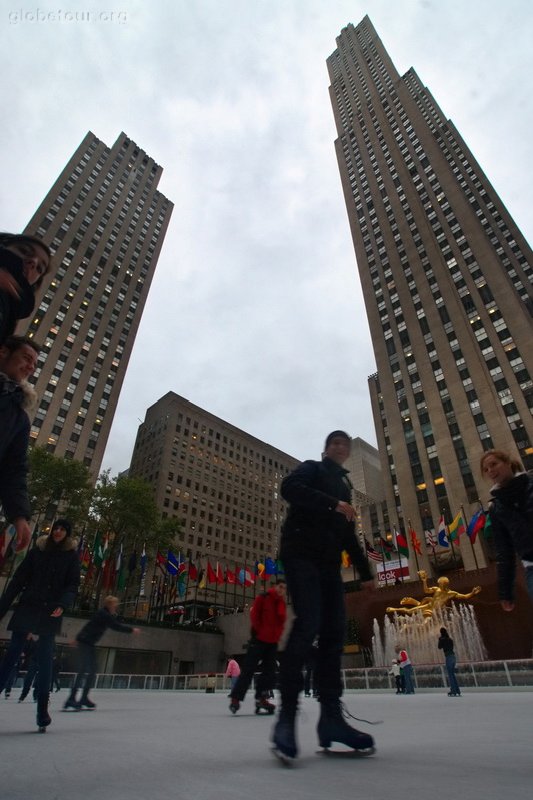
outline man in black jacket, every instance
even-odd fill
[[[36,369],[39,349],[31,339],[11,335],[0,348],[0,500],[7,520],[15,526],[17,540],[17,550],[23,550],[27,545],[30,538],[29,522],[31,515],[27,486],[27,454],[29,442],[30,426],[29,414],[36,394],[27,382]]]
[[[344,589],[340,571],[342,550],[346,550],[359,574],[362,588],[373,588],[373,580],[368,563],[355,534],[355,511],[351,503],[351,484],[343,465],[350,453],[351,439],[344,431],[333,431],[326,439],[323,461],[305,461],[283,480],[280,493],[290,505],[282,531],[280,554],[285,570],[288,592],[292,601],[295,619],[281,662],[280,674],[281,704],[280,716],[273,732],[274,751],[286,764],[296,757],[295,721],[298,699],[303,684],[302,671],[316,635],[318,639],[315,683],[321,707],[321,714],[317,729],[320,745],[327,749],[332,741],[341,742],[363,754],[373,753],[373,738],[352,728],[344,720],[340,699],[342,694],[341,665],[345,628]]]
[[[97,668],[95,645],[102,637],[108,628],[123,633],[137,633],[141,630],[119,622],[117,618],[118,598],[113,596],[107,596],[104,600],[104,605],[79,632],[76,638],[80,665],[79,670],[70,694],[64,705],[64,710],[72,709],[77,711],[83,708],[92,710],[96,708],[96,704],[88,698],[89,692],[94,685]],[[83,686],[81,698],[77,701],[76,696],[78,689]]]

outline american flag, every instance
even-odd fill
[[[382,562],[382,557],[369,543],[365,538],[366,551],[368,559],[374,561],[378,562]]]

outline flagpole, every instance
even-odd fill
[[[233,604],[234,610],[237,606],[236,594],[237,590],[237,583],[238,579],[237,574],[237,566],[238,566],[235,561],[234,564],[234,570],[233,570],[235,577],[233,595]]]
[[[385,556],[383,546],[381,543],[381,534],[380,537],[380,547],[382,562],[383,570],[383,574],[385,581],[385,585],[388,586],[387,569],[386,571],[385,560]]]
[[[476,569],[477,570],[479,570],[479,567],[473,544],[470,538],[467,533],[467,536],[469,540],[474,558]],[[464,522],[465,522],[466,530],[468,529],[468,525],[467,518],[463,505],[460,506]]]

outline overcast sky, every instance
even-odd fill
[[[329,81],[325,62],[342,27],[368,14],[401,75],[412,65],[458,128],[529,241],[533,230],[530,199],[533,114],[533,5],[527,0],[244,0],[163,0],[25,4],[3,3],[0,17],[4,37],[2,74],[3,114],[1,229],[22,229],[88,130],[111,146],[122,129],[165,169],[158,189],[175,203],[175,207],[132,354],[104,460],[114,473],[128,467],[138,425],[149,405],[170,390],[297,458],[319,457],[325,434],[339,427],[376,444],[366,378],[375,366],[334,150],[335,129],[328,91]]]

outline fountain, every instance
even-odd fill
[[[467,600],[480,592],[480,587],[474,587],[469,594],[461,594],[449,589],[449,580],[445,576],[438,579],[437,586],[428,586],[426,573],[421,570],[418,574],[422,581],[425,596],[419,601],[410,597],[403,598],[400,603],[401,608],[387,608],[387,613],[394,615],[385,617],[382,632],[378,620],[374,619],[372,648],[374,661],[374,666],[388,666],[396,656],[395,647],[399,644],[406,648],[414,665],[440,663],[443,657],[437,647],[441,627],[446,627],[454,643],[454,648],[458,661],[476,661],[485,660],[487,656],[472,606],[464,603],[449,606],[450,601]]]

